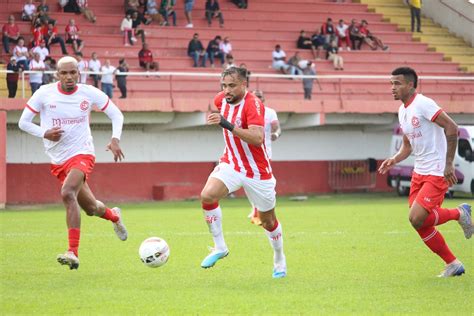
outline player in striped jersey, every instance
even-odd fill
[[[221,78],[222,91],[215,96],[214,103],[220,113],[209,114],[207,124],[212,125],[218,125],[222,127],[225,144],[225,149],[219,164],[210,175],[201,193],[201,200],[206,222],[213,237],[215,246],[211,252],[201,263],[201,267],[208,268],[214,266],[217,261],[227,256],[229,252],[223,236],[222,223],[222,213],[219,204],[219,200],[243,187],[249,200],[259,211],[259,216],[274,252],[273,278],[281,278],[286,276],[286,261],[283,249],[283,241],[282,228],[276,217],[275,211],[276,197],[275,187],[276,181],[272,174],[270,162],[264,146],[264,122],[265,108],[259,99],[246,90],[247,80],[247,69],[232,67],[223,72]]]

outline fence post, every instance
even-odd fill
[[[22,80],[22,98],[25,98],[25,76],[23,71],[21,72]]]

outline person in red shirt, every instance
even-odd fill
[[[370,46],[372,50],[376,50],[379,47],[385,51],[389,49],[389,47],[383,43],[380,39],[371,33],[368,29],[368,23],[366,20],[362,20],[359,28],[360,34],[362,34],[365,43],[366,43]]]
[[[2,35],[3,33],[2,41],[4,48],[4,50],[6,54],[10,54],[9,45],[12,42],[16,44],[17,44],[18,40],[20,36],[20,32],[19,28],[15,23],[15,19],[13,15],[8,16],[8,23],[4,24],[2,28]]]
[[[158,63],[153,60],[153,55],[151,51],[150,51],[147,43],[144,43],[141,50],[140,50],[138,55],[139,59],[139,63],[141,67],[145,68],[148,72],[151,69],[158,71],[159,67]]]
[[[222,90],[214,99],[214,104],[219,112],[209,114],[207,121],[208,125],[220,126],[224,137],[225,147],[224,153],[221,157],[218,165],[210,175],[201,193],[201,201],[205,220],[212,235],[215,246],[209,255],[205,257],[201,264],[201,268],[212,268],[217,261],[227,256],[229,251],[224,239],[222,224],[222,213],[219,203],[221,199],[243,187],[248,199],[257,209],[264,230],[274,251],[273,262],[273,278],[284,278],[287,272],[286,260],[283,250],[283,234],[282,227],[277,219],[275,211],[276,199],[275,187],[276,181],[273,175],[269,159],[264,147],[264,123],[265,109],[263,103],[254,95],[247,91],[247,68],[232,67],[225,70],[221,76],[221,84]]]
[[[63,38],[58,35],[58,30],[56,26],[56,22],[54,21],[49,21],[47,25],[48,29],[47,33],[44,37],[46,42],[46,46],[51,52],[50,47],[50,45],[53,44],[59,43],[61,47],[62,53],[64,55],[68,55]]]

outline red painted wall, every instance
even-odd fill
[[[183,163],[111,163],[97,164],[89,182],[92,189],[98,199],[106,201],[147,201],[155,199],[180,199],[198,197],[201,190],[209,174],[213,170],[214,164],[209,162]],[[60,183],[49,172],[49,164],[7,164],[7,203],[14,204],[55,203],[60,202]],[[291,162],[273,162],[272,165],[277,182],[277,193],[281,195],[327,193],[332,191],[328,183],[328,161],[293,161]],[[378,175],[376,191],[391,190],[387,187],[385,177]]]

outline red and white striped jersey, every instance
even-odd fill
[[[246,143],[226,129],[223,129],[224,140],[226,145],[223,156],[220,158],[220,162],[230,164],[236,171],[245,174],[248,178],[263,180],[267,180],[272,178],[272,172],[270,162],[266,152],[264,144],[257,146]],[[247,129],[251,125],[255,125],[264,127],[264,122],[265,108],[259,99],[248,91],[240,103],[233,105],[226,102],[223,92],[219,92],[214,99],[214,103],[224,118],[239,128]]]

